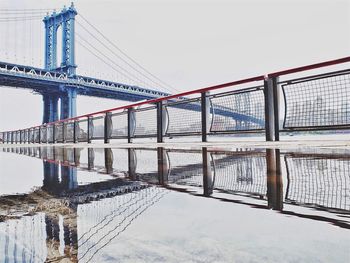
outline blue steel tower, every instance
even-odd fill
[[[76,74],[75,53],[75,43],[74,39],[75,25],[75,18],[77,12],[73,4],[68,8],[64,7],[60,13],[53,12],[51,15],[47,15],[43,20],[45,27],[45,69],[49,70],[58,71],[66,73],[68,77],[72,77]],[[44,110],[43,119],[43,123],[52,122],[58,120],[58,98],[61,102],[61,110],[60,119],[64,119],[76,116],[76,97],[77,95],[76,88],[65,85],[61,85],[56,93],[51,92],[43,93]],[[57,40],[57,31],[59,27],[62,27],[62,56],[60,65],[57,65]]]

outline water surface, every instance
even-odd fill
[[[3,148],[0,157],[0,262],[230,262],[349,262],[350,258],[350,153],[344,150],[302,150],[288,151],[264,149],[255,150],[249,149],[221,150],[208,148],[196,149],[115,149],[44,147]]]

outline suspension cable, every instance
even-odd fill
[[[84,44],[81,42],[79,40],[80,37],[79,36],[77,43],[79,44],[93,55],[98,59],[104,63],[112,69],[125,77],[130,80],[137,83],[137,81],[129,76],[125,74],[117,69],[112,65],[109,63],[104,59],[98,55],[92,50]],[[101,55],[107,59],[108,59],[108,57],[101,53]],[[98,49],[97,49],[90,45],[90,46],[98,52],[99,52]],[[84,42],[87,43],[89,42]],[[142,84],[142,81],[141,82]]]
[[[179,91],[178,90],[163,81],[150,72],[142,66],[136,61],[129,56],[115,44],[110,40],[98,29],[92,24],[80,13],[79,16],[90,26],[110,44],[115,48],[127,58],[134,63],[143,70],[154,78],[156,79],[165,85],[175,90],[175,91]]]
[[[160,81],[155,81],[151,78],[135,67],[125,59],[123,58],[119,55],[113,50],[104,43],[92,33],[83,25],[78,21],[76,21],[86,32],[102,45],[111,52],[117,57],[124,62],[131,68],[133,69],[144,77],[146,78],[153,83],[169,91],[171,91],[167,88],[170,87],[170,86],[162,84]],[[179,91],[177,90],[173,88],[175,91]]]

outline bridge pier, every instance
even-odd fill
[[[43,94],[43,124],[46,123],[53,122],[58,120],[58,96],[51,94]]]
[[[61,119],[65,119],[74,117],[77,115],[76,112],[76,104],[77,90],[74,88],[70,87],[66,88],[65,86],[63,95],[60,96],[61,104],[60,120]]]

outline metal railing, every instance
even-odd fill
[[[287,80],[280,80],[282,76],[299,73],[350,62],[350,57],[339,59],[259,76],[164,97],[127,105],[25,129],[0,133],[0,141],[7,143],[65,143],[90,142],[94,140],[103,140],[107,143],[112,139],[125,138],[130,143],[135,138],[141,138],[152,137],[157,138],[157,142],[163,142],[165,137],[193,135],[201,135],[204,143],[209,135],[235,133],[258,132],[265,132],[267,141],[278,141],[280,132],[284,132],[342,129],[350,129],[350,69],[314,75],[310,75]],[[284,118],[280,117],[284,111]]]

